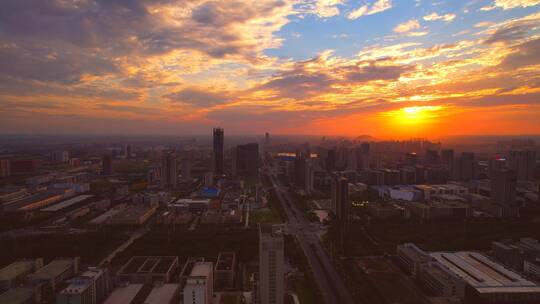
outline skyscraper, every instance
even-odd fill
[[[238,176],[247,177],[258,177],[259,159],[259,146],[256,142],[243,145],[238,145],[235,152],[234,156],[234,174]]]
[[[335,171],[336,167],[336,151],[332,149],[327,151],[327,155],[325,160],[326,170],[330,172]]]
[[[340,226],[344,232],[348,230],[350,222],[350,211],[349,188],[349,183],[347,178],[337,175],[333,177],[331,186],[332,198],[332,205],[333,211]]]
[[[514,170],[502,169],[497,169],[493,171],[493,175],[491,179],[491,196],[492,200],[503,205],[509,206],[513,204],[515,200],[516,192],[516,176]]]
[[[425,161],[426,164],[433,165],[438,163],[439,161],[439,154],[437,150],[433,150],[430,149],[426,150]]]
[[[297,187],[301,188],[305,188],[305,184],[306,172],[305,174],[306,168],[306,161],[305,157],[301,154],[299,155],[298,155],[294,162],[294,183]]]
[[[441,151],[441,163],[447,166],[449,170],[452,168],[454,157],[454,150],[448,149]]]
[[[410,152],[405,155],[405,163],[410,166],[414,166],[417,164],[418,160],[418,158],[417,153],[413,152]]]
[[[515,171],[518,180],[534,180],[534,172],[536,164],[536,151],[528,150],[512,150],[509,154],[509,168]]]
[[[102,156],[102,174],[105,175],[111,175],[112,173],[112,157],[110,154],[106,154]]]
[[[461,157],[462,161],[462,180],[464,181],[468,181],[472,180],[476,178],[476,167],[475,154],[471,152],[463,152]]]
[[[161,184],[162,188],[167,188],[172,189],[177,186],[177,168],[176,153],[173,151],[168,151],[163,154],[161,162]]]
[[[214,173],[217,175],[222,175],[224,172],[224,130],[221,128],[213,128],[213,155],[214,161],[213,159]]]
[[[282,232],[282,227],[278,225],[260,224],[259,229],[259,290],[260,304],[283,304],[284,300],[284,240]]]

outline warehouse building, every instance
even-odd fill
[[[164,283],[171,283],[173,274],[178,270],[178,257],[174,256],[134,256],[118,271],[117,275],[118,279],[127,281],[133,284],[138,283],[142,284],[147,283],[159,282]]]

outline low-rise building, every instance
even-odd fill
[[[175,304],[179,303],[180,297],[180,291],[179,284],[159,284],[154,286],[147,298],[144,300],[144,304]]]
[[[187,279],[183,291],[183,295],[184,303],[203,304],[207,304],[212,303],[213,295],[213,266],[211,262],[196,262],[193,267],[191,271],[190,275]]]
[[[216,289],[230,289],[234,288],[234,283],[236,267],[236,254],[233,252],[220,252],[217,261],[215,265],[214,274],[215,283],[214,284]]]
[[[43,266],[43,258],[38,258],[36,259],[24,259],[16,261],[1,269],[0,270],[0,293],[12,287],[14,287],[23,283],[27,275],[34,272]]]
[[[54,294],[62,283],[69,278],[75,275],[79,271],[80,257],[75,257],[73,258],[58,258],[52,261],[32,274],[28,275],[28,279],[32,284],[37,285],[42,284],[44,297],[47,297]]]
[[[119,286],[115,288],[109,296],[102,304],[130,304],[135,298],[143,289],[143,284],[126,284],[128,285]]]
[[[3,293],[0,293],[0,303],[13,304],[36,304],[41,302],[41,295],[39,287],[27,286],[18,287],[12,288]]]
[[[122,210],[110,218],[107,222],[108,225],[122,225],[137,226],[142,225],[148,221],[150,217],[154,215],[157,210],[157,206],[131,206]]]
[[[438,262],[428,262],[421,265],[418,275],[418,279],[422,285],[430,291],[433,295],[441,297],[455,297],[464,298],[465,284],[462,279],[453,273],[447,268]]]
[[[172,277],[178,268],[178,257],[174,256],[136,256],[131,258],[128,262],[121,267],[117,274],[117,279],[128,281],[133,284],[136,283],[151,283],[155,282],[168,283],[172,282]]]
[[[56,298],[56,304],[92,304],[101,303],[108,294],[109,288],[108,275],[106,269],[90,268],[80,275],[69,280],[69,285],[58,294]]]
[[[420,269],[421,264],[433,261],[433,258],[426,252],[418,247],[414,244],[410,243],[405,243],[397,247],[397,255],[398,259],[407,272],[413,276],[417,276],[416,275]]]

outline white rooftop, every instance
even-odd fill
[[[480,292],[524,292],[527,290],[532,290],[535,292],[540,292],[540,287],[517,274],[490,260],[484,255],[474,252],[463,251],[454,253],[442,252],[434,252],[430,254],[434,258],[464,280],[471,286],[475,288]]]
[[[213,267],[211,262],[196,262],[191,272],[190,276],[202,276],[207,277],[211,274]]]

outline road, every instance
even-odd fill
[[[136,230],[130,233],[130,238],[120,245],[99,263],[99,266],[102,266],[111,262],[117,254],[123,251],[135,241],[141,237],[148,232],[148,229],[149,228],[145,227],[138,230]]]
[[[288,218],[287,225],[288,232],[295,235],[299,242],[300,246],[307,258],[313,272],[316,281],[326,304],[354,304],[354,301],[339,275],[335,269],[330,258],[322,246],[318,235],[319,229],[318,225],[311,223],[294,203],[288,191],[288,188],[282,186],[280,182],[276,177],[276,173],[271,167],[267,166],[265,172],[267,172],[276,192],[277,196],[281,202]]]

